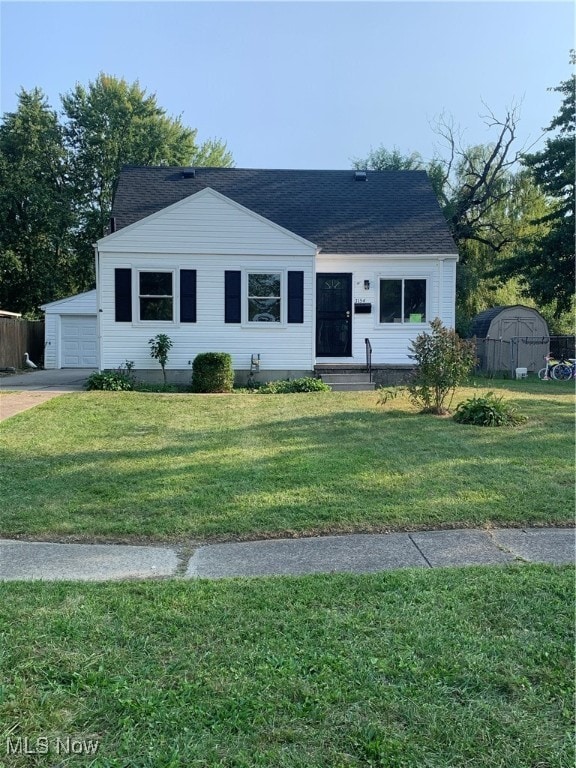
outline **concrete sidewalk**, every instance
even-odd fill
[[[198,547],[191,557],[179,557],[176,548],[148,546],[59,544],[5,540],[0,540],[0,580],[67,580],[98,581],[160,577],[208,578],[241,577],[347,572],[366,573],[413,567],[428,568],[455,566],[525,563],[573,564],[575,560],[575,529],[534,528],[530,529],[471,529],[384,534],[361,534],[206,545]]]

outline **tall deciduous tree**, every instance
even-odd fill
[[[457,327],[460,333],[466,334],[472,318],[481,310],[500,303],[518,303],[522,298],[522,291],[518,277],[511,273],[504,276],[502,271],[521,240],[542,236],[547,230],[545,222],[550,209],[546,195],[526,170],[518,170],[521,154],[515,147],[518,117],[516,108],[510,108],[501,120],[488,110],[485,121],[494,138],[489,144],[470,146],[463,145],[461,133],[449,118],[442,116],[435,122],[434,131],[442,139],[443,149],[427,164],[417,152],[404,156],[396,150],[391,152],[382,147],[370,153],[366,159],[354,161],[355,167],[377,170],[415,170],[426,169],[459,251],[460,261],[457,273],[456,307]]]
[[[523,156],[523,162],[530,171],[535,181],[551,201],[551,209],[535,219],[535,224],[541,226],[524,238],[517,253],[505,265],[503,274],[519,276],[526,286],[528,294],[541,303],[552,305],[555,318],[569,310],[574,299],[575,265],[574,227],[575,223],[575,150],[576,128],[576,75],[551,90],[564,94],[559,113],[552,121],[546,130],[557,134],[547,139],[543,150]],[[572,64],[576,63],[573,53]]]
[[[92,243],[105,233],[111,210],[113,197],[121,168],[125,165],[201,165],[232,166],[233,160],[224,143],[214,139],[200,145],[196,143],[197,130],[184,127],[179,118],[172,118],[158,105],[155,95],[148,95],[138,82],[132,83],[101,73],[87,88],[79,84],[70,92],[61,97],[66,121],[64,131],[67,146],[71,154],[71,175],[78,197],[78,207],[81,218],[81,233],[78,244],[83,256],[84,266],[83,282],[88,283],[92,278]]]
[[[198,145],[195,130],[185,127],[179,118],[171,118],[138,84],[102,74],[86,88],[80,85],[62,97],[64,125],[40,89],[20,92],[17,111],[3,115],[0,125],[0,307],[29,314],[39,314],[37,305],[94,287],[94,263],[92,243],[105,233],[120,169],[127,164],[150,164],[232,166],[234,161],[225,143],[215,138]]]
[[[429,176],[457,245],[473,240],[485,245],[493,251],[501,250],[509,241],[507,232],[499,226],[491,214],[492,209],[506,203],[513,191],[510,170],[518,160],[519,154],[511,149],[516,137],[517,111],[512,107],[501,120],[489,111],[484,119],[487,126],[494,134],[494,139],[490,144],[477,146],[463,146],[460,133],[451,120],[443,115],[437,120],[433,128],[444,144],[443,151],[427,163],[418,152],[404,154],[395,148],[391,151],[382,146],[370,152],[365,159],[355,159],[352,164],[356,168],[382,171],[399,170],[426,170]]]
[[[521,303],[525,301],[519,279],[511,277],[502,278],[502,271],[517,247],[517,243],[541,230],[541,225],[534,223],[535,219],[545,214],[549,208],[547,200],[526,169],[514,173],[506,171],[501,184],[511,193],[497,202],[484,215],[482,225],[486,232],[498,232],[502,243],[501,247],[495,249],[481,239],[466,239],[460,245],[460,262],[457,274],[457,306],[458,328],[461,333],[466,333],[473,317],[479,312],[491,306]]]
[[[469,241],[475,241],[498,253],[510,243],[509,231],[492,215],[493,209],[507,205],[514,190],[512,169],[518,162],[519,152],[513,149],[518,121],[517,110],[513,108],[507,111],[503,119],[496,118],[490,110],[484,119],[488,128],[494,132],[494,140],[486,145],[464,146],[452,122],[442,117],[436,122],[435,131],[445,142],[446,154],[434,160],[435,171],[439,176],[437,187],[444,212],[456,243],[460,245]]]
[[[358,158],[353,160],[353,168],[360,170],[389,171],[410,170],[426,170],[426,165],[423,159],[419,153],[415,152],[408,155],[402,153],[396,147],[392,150],[387,149],[382,145],[376,149],[371,149],[367,157],[362,159]]]
[[[62,133],[56,113],[48,107],[46,98],[39,88],[30,91],[20,90],[17,111],[5,115],[0,128],[0,306],[11,311],[18,311],[32,316],[39,313],[38,306],[42,303],[55,299],[74,291],[75,257],[71,249],[70,234],[74,224],[73,209],[67,177],[68,168]]]
[[[435,132],[441,136],[447,147],[430,162],[426,163],[418,152],[404,155],[397,150],[389,151],[383,147],[369,153],[365,160],[354,160],[354,167],[380,171],[401,170],[426,170],[459,250],[460,263],[457,275],[457,326],[460,333],[465,333],[471,317],[483,308],[482,304],[490,290],[484,278],[487,264],[492,264],[511,237],[510,226],[504,211],[513,187],[512,175],[508,170],[510,146],[514,138],[515,116],[510,112],[502,123],[491,116],[490,122],[498,127],[498,134],[493,144],[470,147],[462,147],[459,133],[450,121],[443,116],[437,121]]]

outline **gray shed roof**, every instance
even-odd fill
[[[241,169],[237,168],[196,168],[192,177],[188,168],[127,166],[121,172],[112,212],[118,230],[208,187],[213,189],[262,216],[316,244],[324,253],[391,254],[438,254],[457,255],[457,250],[427,175],[424,171],[367,171],[366,181],[355,181],[355,171]]]
[[[483,311],[474,317],[469,333],[470,337],[484,338],[487,336],[492,320],[500,314],[506,307],[502,306],[497,306]]]

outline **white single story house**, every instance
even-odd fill
[[[110,370],[132,360],[138,374],[153,376],[161,370],[150,356],[149,338],[163,332],[173,341],[166,370],[173,381],[189,379],[193,358],[200,352],[230,352],[239,379],[250,371],[251,361],[259,355],[261,379],[310,375],[322,365],[353,367],[366,365],[367,339],[370,343],[374,368],[408,365],[409,344],[437,316],[448,326],[454,326],[457,250],[425,171],[382,172],[265,170],[222,168],[125,167],[121,173],[112,211],[110,233],[95,244],[97,290],[46,305],[46,367],[96,367]]]

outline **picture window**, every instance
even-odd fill
[[[380,323],[426,323],[426,307],[427,281],[423,279],[380,279]]]

